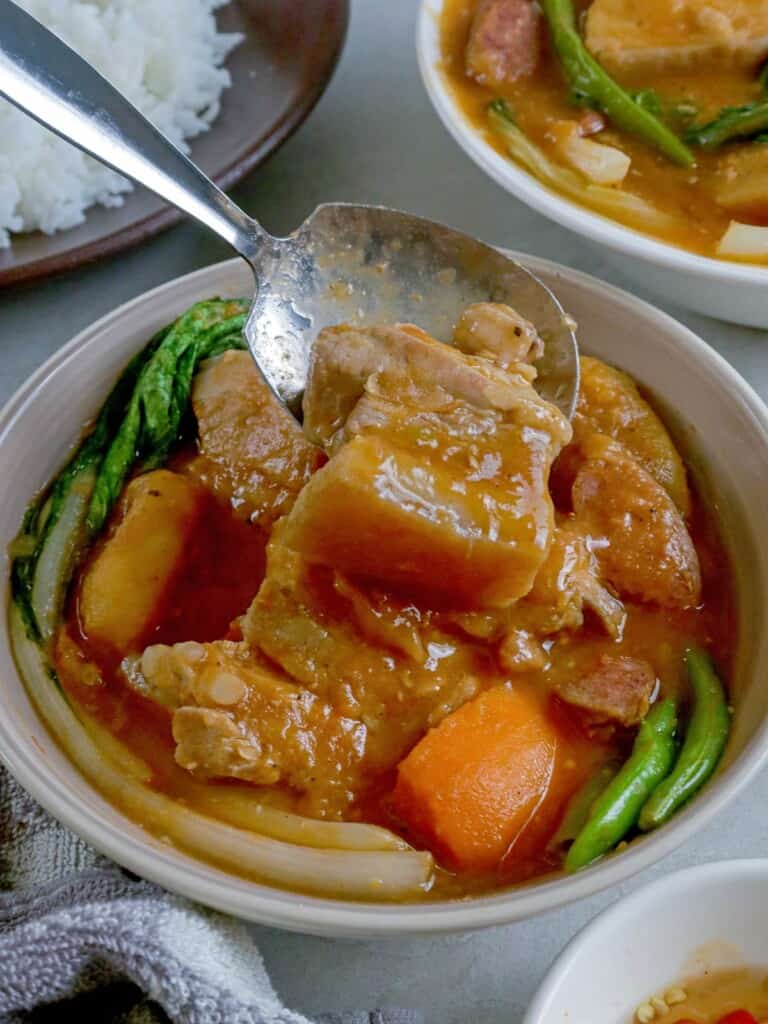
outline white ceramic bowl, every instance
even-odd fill
[[[522,1024],[634,1024],[633,1013],[638,1005],[689,976],[694,977],[708,971],[745,967],[768,969],[768,929],[764,926],[768,909],[768,860],[732,860],[698,866],[675,873],[641,888],[603,912],[575,937],[553,964],[529,1008]]]
[[[319,934],[353,936],[454,931],[499,924],[530,916],[613,885],[655,861],[689,838],[744,786],[768,754],[768,622],[768,551],[761,541],[768,498],[768,411],[742,379],[708,346],[681,325],[641,301],[589,277],[543,261],[525,260],[552,287],[579,323],[583,348],[626,369],[677,414],[679,440],[705,464],[710,492],[716,496],[737,566],[742,635],[734,688],[738,695],[733,737],[722,772],[693,803],[663,829],[631,845],[629,849],[584,872],[469,901],[397,906],[343,902],[297,895],[236,878],[184,854],[148,834],[105,801],[74,769],[42,724],[28,698],[13,662],[6,630],[0,631],[0,756],[17,778],[50,812],[105,853],[138,874],[206,904],[263,923]],[[0,414],[0,464],[4,490],[0,513],[0,546],[6,551],[31,496],[54,476],[85,422],[95,413],[120,369],[155,331],[202,297],[247,295],[252,285],[249,273],[239,261],[226,262],[173,281],[125,305],[93,325],[53,356],[20,390]]]
[[[417,32],[417,49],[421,73],[429,96],[444,125],[462,148],[497,183],[533,209],[573,231],[623,254],[621,268],[641,283],[671,302],[720,319],[758,327],[768,327],[768,267],[730,262],[697,255],[624,226],[565,198],[547,187],[511,159],[500,154],[467,119],[456,102],[440,66],[441,57],[438,21],[446,0],[422,0]]]

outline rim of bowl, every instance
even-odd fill
[[[678,896],[683,889],[690,890],[691,886],[716,885],[740,876],[764,883],[768,877],[768,860],[759,858],[732,858],[684,868],[644,885],[620,899],[594,917],[572,938],[551,964],[524,1017],[522,1024],[544,1024],[551,1000],[560,986],[592,943],[604,932],[610,932],[624,919],[631,916],[638,907],[646,907],[651,899],[655,900],[668,894]]]
[[[463,150],[499,185],[539,213],[578,234],[656,265],[743,284],[768,285],[768,266],[733,262],[700,255],[645,234],[563,197],[542,183],[513,160],[498,153],[468,120],[455,101],[439,66],[440,57],[437,20],[446,0],[421,0],[416,33],[416,49],[421,76],[429,97],[445,128]]]
[[[38,754],[29,740],[23,740],[13,724],[0,716],[0,759],[29,793],[56,818],[103,853],[135,873],[198,902],[245,919],[290,930],[341,937],[357,937],[458,932],[504,924],[524,919],[594,894],[623,881],[666,856],[699,830],[750,781],[768,759],[768,717],[758,728],[743,751],[707,789],[665,827],[631,844],[625,851],[580,872],[473,899],[397,904],[344,901],[304,895],[236,877],[174,848],[124,834],[116,824],[104,820],[98,809],[69,789],[62,780],[40,774]],[[533,270],[564,279],[595,296],[597,303],[608,297],[641,316],[654,319],[665,345],[682,349],[691,358],[707,364],[729,392],[749,409],[768,450],[768,409],[744,379],[719,354],[685,326],[641,299],[591,276],[547,260],[512,252],[508,253]],[[21,386],[0,411],[0,458],[6,434],[34,400],[38,389],[97,335],[141,306],[170,298],[176,291],[191,301],[212,293],[244,273],[244,264],[237,258],[206,267],[163,284],[122,305],[90,325],[59,349]],[[4,642],[10,648],[6,616]]]

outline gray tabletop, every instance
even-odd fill
[[[432,113],[418,75],[413,40],[417,0],[355,0],[347,45],[332,85],[306,124],[276,157],[233,192],[235,199],[277,233],[292,230],[321,200],[357,200],[401,207],[452,224],[485,240],[563,262],[637,292],[623,274],[621,257],[597,249],[522,206],[485,177],[457,148]],[[516,1024],[554,955],[593,915],[629,889],[683,866],[726,857],[762,856],[768,847],[768,774],[763,774],[740,799],[686,847],[620,889],[523,924],[459,937],[380,942],[340,942],[309,938],[257,927],[253,930],[278,990],[289,1005],[308,1013],[375,1005],[423,1008],[430,1024],[464,1024],[474,1018],[488,1024]],[[188,223],[141,248],[47,283],[0,292],[0,400],[4,401],[47,356],[84,326],[117,305],[166,280],[230,255],[223,245]],[[768,334],[726,325],[666,307],[714,346],[766,397],[768,390]]]

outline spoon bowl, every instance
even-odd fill
[[[536,325],[544,343],[544,354],[537,364],[539,392],[571,417],[578,392],[578,354],[571,322],[549,289],[535,275],[495,249],[446,226],[388,208],[346,204],[320,205],[295,233],[284,239],[275,239],[254,268],[259,285],[245,328],[250,351],[275,390],[292,409],[300,399],[307,379],[310,347],[319,329],[337,323],[413,322],[438,339],[449,340],[461,310],[471,303],[482,301],[506,302]]]
[[[571,417],[578,393],[578,350],[572,327],[552,293],[534,275],[493,248],[442,225],[391,209],[341,204],[320,206],[293,234],[281,240],[270,235],[226,196],[119,92],[71,48],[11,0],[0,0],[0,94],[68,141],[167,200],[217,233],[251,264],[258,286],[245,331],[250,351],[273,391],[296,412],[307,377],[310,348],[319,329],[335,323],[414,322],[436,337],[448,340],[460,310],[473,301],[504,301],[535,324],[546,346],[539,364],[538,390]]]

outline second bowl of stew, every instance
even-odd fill
[[[2,522],[12,584],[2,679],[11,713],[0,725],[2,753],[21,780],[52,812],[131,869],[212,905],[263,921],[334,935],[456,929],[515,919],[603,887],[650,862],[692,833],[760,765],[766,750],[764,598],[768,573],[758,534],[768,459],[768,433],[763,405],[727,365],[684,328],[633,298],[574,272],[531,260],[578,323],[582,354],[580,401],[572,423],[536,392],[536,364],[547,342],[515,309],[490,302],[467,307],[449,337],[434,340],[413,324],[341,325],[323,330],[315,342],[301,426],[273,399],[241,345],[248,277],[237,264],[224,264],[173,283],[113,314],[55,358],[6,410],[0,448],[11,471],[13,501]],[[36,415],[56,429],[27,430]]]
[[[438,113],[459,144],[503,187],[556,222],[625,254],[623,266],[672,301],[723,319],[762,327],[768,318],[768,35],[765,6],[759,2],[701,4],[698,0],[640,5],[617,0],[423,0],[417,43],[423,78]]]

